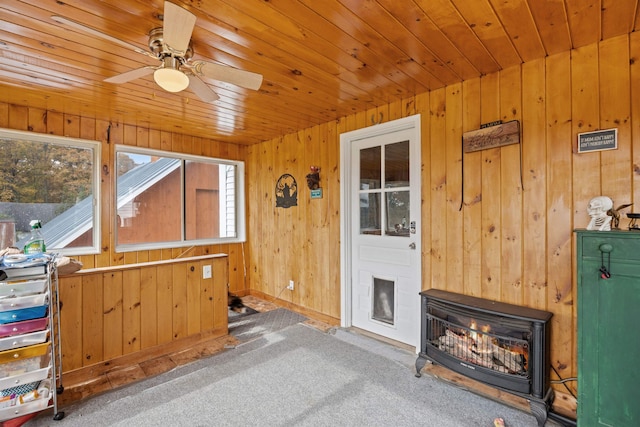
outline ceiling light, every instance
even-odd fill
[[[189,84],[189,77],[177,69],[169,68],[160,68],[154,71],[154,79],[158,85],[167,91],[172,92],[179,92],[187,88]]]

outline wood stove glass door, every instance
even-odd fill
[[[418,346],[420,300],[419,293],[421,286],[420,231],[418,227],[420,219],[420,165],[419,140],[414,129],[405,129],[364,138],[353,142],[351,154],[351,217],[352,325],[379,335],[414,346]]]

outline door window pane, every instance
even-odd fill
[[[373,147],[371,148],[360,150],[360,189],[372,190],[381,188],[381,147]]]
[[[410,208],[410,191],[386,191],[386,206],[387,210],[386,215],[386,234],[392,236],[409,236]]]
[[[382,235],[381,225],[384,224],[384,234],[392,236],[409,236],[410,211],[409,172],[409,140],[360,150],[360,230],[362,234],[373,234]],[[382,201],[384,209],[380,211]]]
[[[360,193],[360,234],[368,234],[381,235],[381,222],[380,197],[380,193]]]
[[[405,187],[409,187],[409,141],[400,142],[391,144],[385,146],[385,188]]]

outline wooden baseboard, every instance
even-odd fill
[[[95,364],[87,366],[63,373],[63,384],[65,388],[71,388],[96,381],[96,379],[117,371],[127,370],[144,362],[175,354],[195,348],[204,343],[228,336],[228,326],[215,329],[152,347],[128,354]]]
[[[500,402],[528,413],[532,413],[528,399],[504,391],[472,379],[442,366],[428,363],[423,368],[422,372],[435,377],[454,384],[457,386],[496,401]],[[551,406],[553,411],[563,416],[574,420],[577,419],[577,403],[575,398],[569,394],[559,391],[554,390],[555,397]]]
[[[333,326],[340,326],[340,319],[297,305],[288,301],[277,298],[275,299],[271,296],[259,291],[254,290],[250,290],[249,295],[271,302],[277,306],[289,309],[312,319],[326,323]]]

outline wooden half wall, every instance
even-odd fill
[[[340,204],[339,134],[419,113],[422,119],[422,207],[423,289],[436,288],[547,310],[553,313],[551,352],[554,380],[576,377],[576,293],[573,230],[588,225],[587,205],[590,198],[602,194],[610,196],[618,204],[640,202],[640,69],[640,35],[634,33],[538,60],[359,113],[247,148],[249,214],[250,289],[338,319],[340,315]],[[521,122],[521,143],[462,154],[462,134],[496,120]],[[577,133],[608,128],[618,128],[618,150],[577,154]],[[276,207],[275,186],[280,175],[292,174],[298,183],[298,206],[285,209]],[[321,199],[312,199],[304,181],[311,165],[320,167]],[[284,289],[291,278],[296,284],[294,292]],[[570,381],[565,384],[575,393],[577,383]],[[623,218],[620,225],[625,228],[629,221]],[[556,384],[558,390],[567,391],[564,385]]]
[[[208,255],[188,258],[82,270],[71,275],[60,277],[59,289],[63,370],[65,374],[84,368],[98,366],[126,355],[132,355],[190,338],[197,340],[222,336],[228,334],[227,298],[228,258],[224,255]],[[202,272],[205,265],[212,266],[212,277],[204,280]]]

